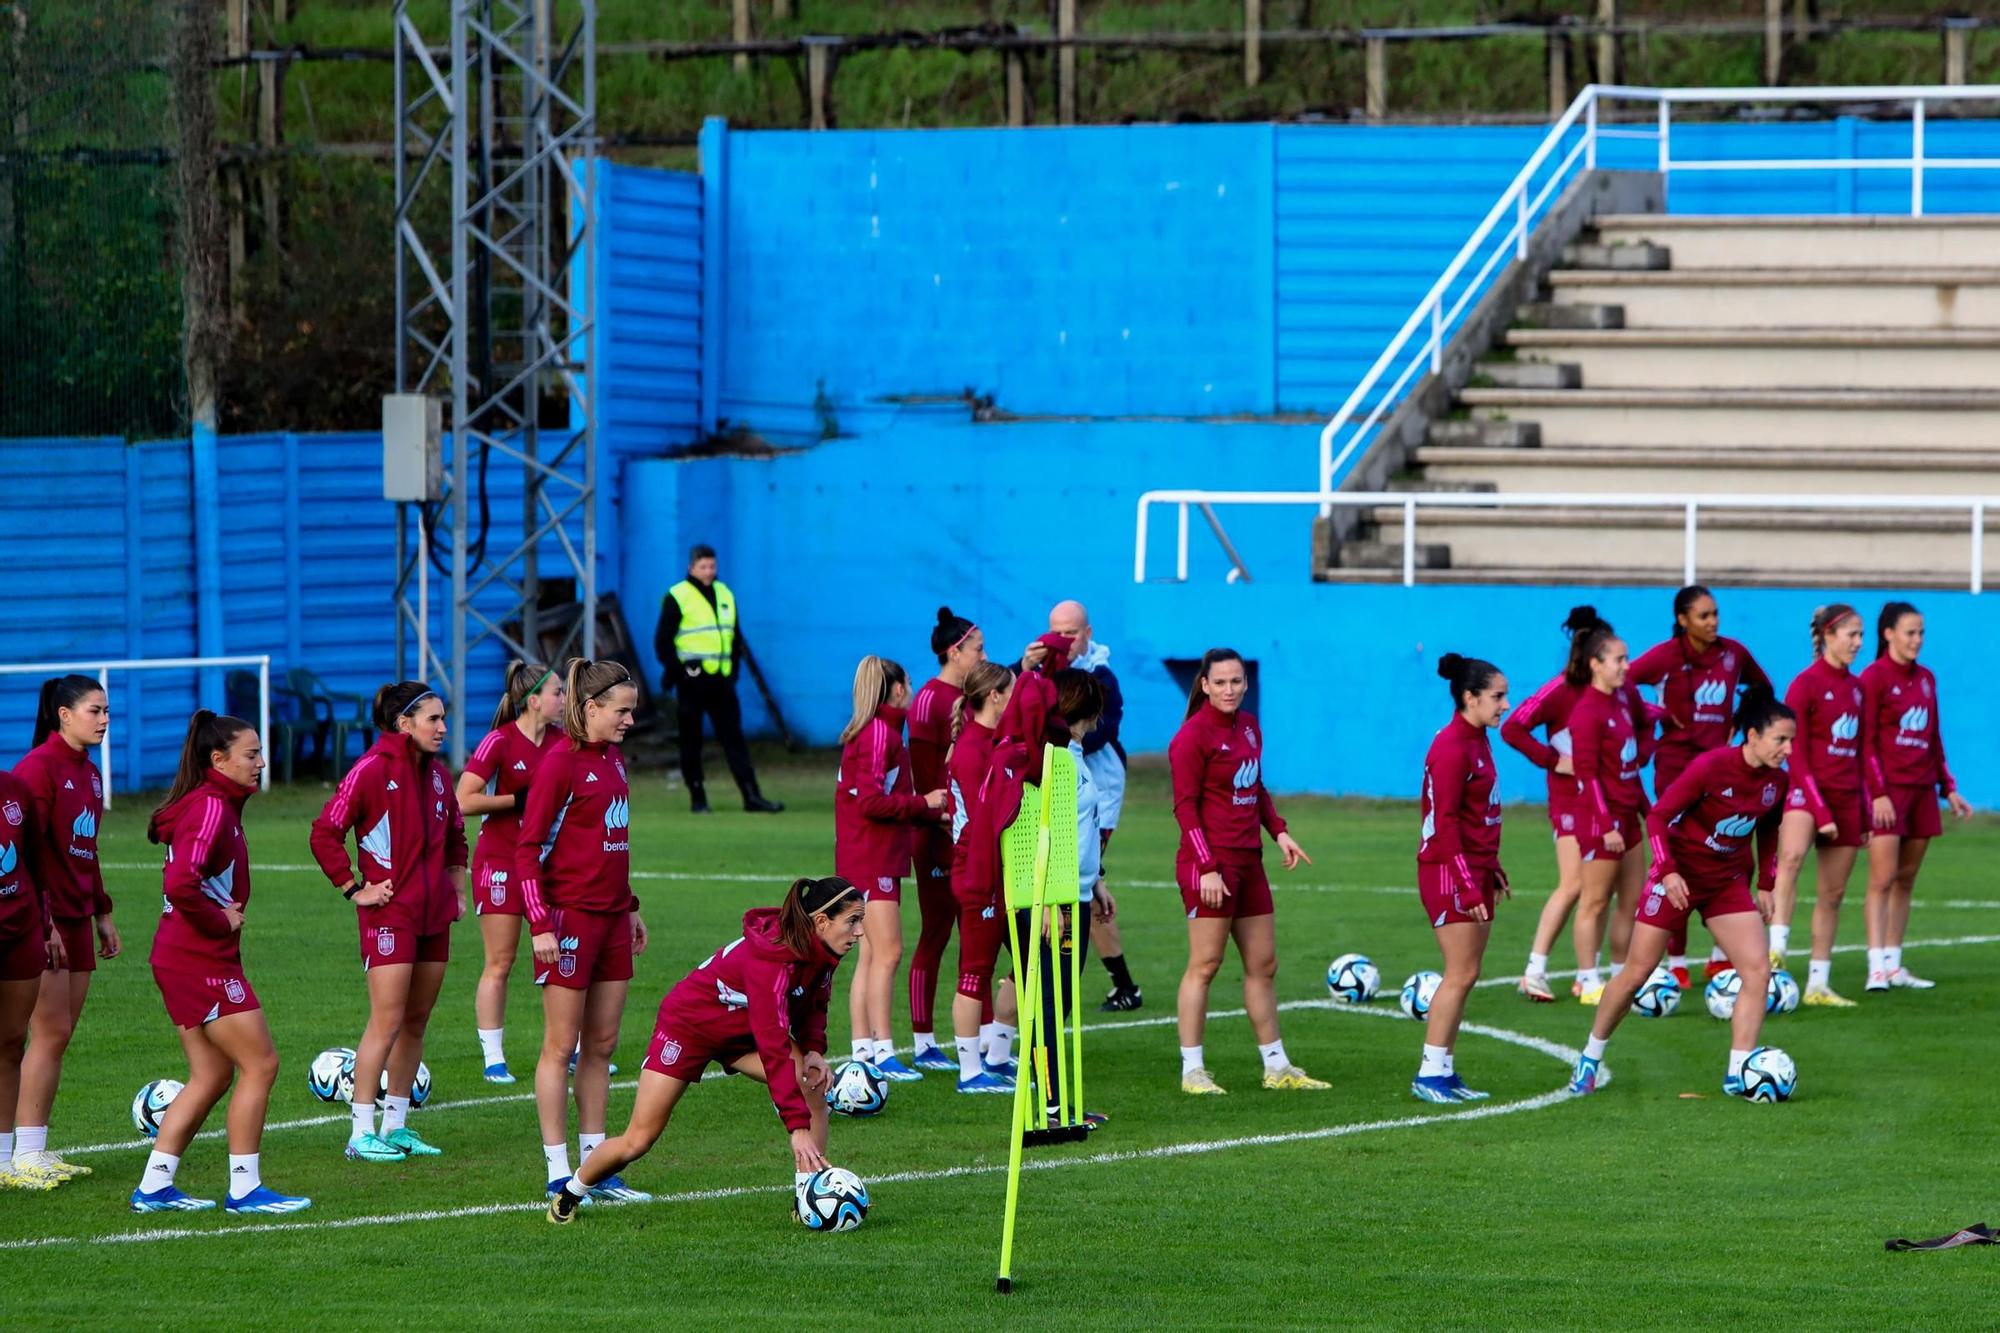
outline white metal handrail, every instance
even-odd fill
[[[109,673],[113,671],[159,669],[200,669],[233,666],[257,666],[259,676],[259,736],[268,744],[270,717],[270,655],[247,655],[146,659],[98,659],[86,661],[0,664],[0,676],[16,675],[47,676],[69,673],[93,673],[109,696]],[[108,729],[100,745],[99,766],[103,789],[103,806],[111,809],[113,776],[111,733]],[[269,790],[271,770],[267,764],[261,779],[262,789]]]
[[[1402,509],[1402,584],[1416,586],[1417,510],[1422,509],[1593,508],[1683,510],[1684,520],[1683,583],[1694,584],[1697,574],[1698,515],[1702,509],[1898,511],[1965,512],[1970,516],[1970,593],[1983,592],[1984,530],[1989,509],[2000,512],[2000,496],[1886,495],[1759,496],[1697,493],[1453,492],[1232,491],[1165,489],[1145,492],[1138,500],[1134,563],[1134,583],[1146,583],[1150,509],[1159,503],[1177,506],[1176,581],[1185,582],[1188,576],[1190,507],[1200,507],[1233,565],[1229,581],[1248,580],[1248,573],[1213,509],[1219,505],[1280,506],[1319,506],[1323,513],[1335,507],[1396,507]]]
[[[1318,485],[1331,492],[1342,472],[1421,370],[1440,371],[1445,340],[1461,314],[1485,289],[1487,280],[1505,258],[1525,259],[1535,220],[1579,168],[1595,169],[1602,140],[1642,140],[1657,143],[1656,168],[1669,182],[1676,171],[1893,169],[1911,172],[1910,215],[1923,215],[1925,172],[1931,170],[2000,169],[2000,157],[1940,158],[1926,155],[1925,106],[1932,102],[2000,101],[2000,85],[1953,85],[1768,88],[1653,88],[1593,84],[1582,88],[1320,434]],[[1908,157],[1739,159],[1676,158],[1672,153],[1673,106],[1694,104],[1909,103],[1913,145]],[[1621,102],[1657,104],[1655,123],[1647,128],[1612,128],[1601,125],[1600,108]],[[1484,260],[1454,298],[1454,287],[1483,254]],[[1536,176],[1553,161],[1554,167],[1538,185]],[[1580,126],[1574,145],[1564,148],[1565,139]]]

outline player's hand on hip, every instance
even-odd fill
[[[384,881],[372,883],[364,882],[364,887],[353,899],[356,905],[367,907],[381,906],[391,900],[395,894],[391,881]]]

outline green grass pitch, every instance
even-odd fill
[[[1013,1295],[995,1296],[1009,1102],[957,1096],[940,1077],[894,1087],[884,1115],[834,1124],[832,1158],[870,1180],[874,1210],[858,1233],[813,1237],[788,1221],[790,1160],[761,1086],[713,1081],[690,1093],[660,1146],[626,1178],[662,1196],[654,1205],[594,1208],[560,1232],[541,1219],[542,1162],[527,1084],[499,1090],[482,1082],[470,1000],[480,952],[475,928],[463,922],[427,1052],[436,1092],[415,1123],[447,1156],[386,1168],[343,1161],[344,1121],[290,1126],[335,1112],[307,1094],[305,1065],[321,1047],[353,1044],[366,1014],[352,913],[308,862],[306,826],[324,793],[309,786],[253,800],[247,832],[258,869],[245,954],[285,1062],[263,1149],[265,1179],[316,1204],[295,1219],[129,1215],[124,1204],[144,1159],[127,1108],[141,1082],[185,1071],[145,962],[158,902],[157,853],[142,840],[143,801],[121,797],[102,838],[127,956],[102,968],[69,1060],[51,1139],[97,1173],[50,1194],[0,1193],[0,1323],[344,1328],[389,1325],[602,1327],[694,1317],[718,1327],[798,1327],[818,1319],[963,1326],[994,1317],[1029,1326],[1639,1327],[1746,1321],[1819,1328],[1982,1326],[1992,1321],[1992,1255],[1885,1255],[1883,1238],[1941,1234],[1999,1211],[1988,1024],[2000,1000],[2000,894],[1982,872],[2000,848],[2000,824],[1979,820],[1936,843],[1912,921],[1910,962],[1940,989],[1869,998],[1858,1011],[1805,1011],[1772,1020],[1765,1037],[1797,1058],[1801,1084],[1792,1104],[1752,1107],[1719,1096],[1727,1033],[1691,1000],[1669,1021],[1629,1020],[1610,1048],[1615,1084],[1581,1103],[1551,1097],[1589,1018],[1574,1002],[1532,1007],[1511,990],[1553,865],[1540,810],[1510,808],[1504,855],[1519,895],[1501,911],[1484,986],[1474,996],[1457,1063],[1493,1100],[1474,1113],[1422,1106],[1408,1095],[1420,1030],[1390,1013],[1401,978],[1438,960],[1412,888],[1416,814],[1408,804],[1289,799],[1283,806],[1316,865],[1275,880],[1285,1038],[1296,1063],[1335,1084],[1329,1093],[1263,1093],[1247,1022],[1232,1012],[1210,1021],[1209,1062],[1229,1097],[1181,1096],[1171,1013],[1186,937],[1170,878],[1175,838],[1161,770],[1141,765],[1107,866],[1146,1008],[1096,1023],[1087,1039],[1088,1103],[1112,1118],[1088,1143],[1034,1152],[1023,1185]],[[815,755],[769,774],[788,814],[695,819],[656,774],[637,781],[632,842],[654,946],[640,959],[620,1048],[611,1127],[621,1127],[658,997],[793,875],[830,869],[832,757]],[[1329,958],[1352,948],[1374,956],[1389,994],[1367,1015],[1332,1011],[1321,977]],[[510,1002],[509,1055],[517,1074],[531,1068],[541,1020],[524,949]],[[222,1190],[225,1146],[209,1136],[186,1154],[180,1183],[207,1196]],[[1859,875],[1836,959],[1836,987],[1861,997]],[[1241,1005],[1233,959],[1212,995],[1217,1012]],[[833,1056],[846,1050],[845,969],[836,984]]]

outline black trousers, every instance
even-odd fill
[[[1025,946],[1028,940],[1036,938],[1039,946],[1042,984],[1040,1032],[1044,1035],[1040,1044],[1049,1045],[1049,1034],[1054,1032],[1058,1003],[1065,1017],[1065,1030],[1072,1030],[1081,1019],[1081,1011],[1070,986],[1071,950],[1078,951],[1077,965],[1080,976],[1082,964],[1087,962],[1091,904],[1070,907],[1071,927],[1065,936],[1060,929],[1060,909],[1052,909],[1058,928],[1058,938],[1052,947],[1051,941],[1032,930],[1032,912],[1023,909],[1015,913],[1016,929]],[[1027,971],[1024,959],[1021,971],[1024,979]]]
[[[743,735],[734,676],[703,674],[697,677],[681,676],[677,683],[677,709],[680,767],[683,780],[690,788],[704,784],[702,749],[704,714],[709,719],[735,782],[747,793],[755,789],[755,777]]]

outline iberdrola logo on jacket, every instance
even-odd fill
[[[18,866],[18,853],[15,843],[0,843],[0,882],[0,893],[0,897],[11,897],[19,891],[20,882],[12,878]]]
[[[627,797],[620,796],[607,803],[605,815],[605,835],[602,845],[604,853],[629,852],[629,802]]]

